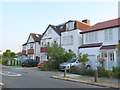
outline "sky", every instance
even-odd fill
[[[100,0],[101,2],[90,1],[82,0],[79,2],[78,2],[75,0],[71,2],[54,2],[56,1],[48,2],[49,1],[43,2],[34,2],[13,2],[15,1],[8,2],[5,0],[4,2],[0,2],[0,50],[4,51],[3,52],[8,49],[9,49],[14,52],[20,52],[22,49],[22,44],[26,43],[27,40],[30,33],[37,33],[41,34],[45,31],[49,24],[57,25],[68,21],[69,20],[77,20],[81,21],[85,19],[89,19],[91,24],[92,25],[97,24],[95,23],[106,21],[112,19],[114,19],[118,17],[118,1],[112,0],[107,1],[105,2],[101,0]]]

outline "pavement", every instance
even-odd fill
[[[82,82],[87,84],[91,84],[105,86],[115,88],[120,88],[120,79],[110,78],[100,77],[98,78],[98,82],[94,83],[96,82],[94,82],[95,78],[94,76],[84,76],[75,74],[71,74],[67,73],[66,76],[66,78],[62,77],[64,76],[64,74],[60,74],[56,76],[52,76],[52,78],[55,78],[59,79],[73,81]]]

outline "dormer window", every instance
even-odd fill
[[[66,24],[66,30],[73,30],[74,28],[74,22],[70,22]]]

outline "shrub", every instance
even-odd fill
[[[45,63],[41,68],[42,71],[57,71],[57,68],[56,70],[54,62],[49,61]]]
[[[7,65],[8,59],[3,59],[2,62],[3,65]]]
[[[77,68],[78,67],[74,67],[71,69],[71,73],[76,74],[83,75],[94,76],[95,71],[93,70],[89,70]]]
[[[113,67],[112,72],[116,73],[114,72],[120,72],[120,67]]]
[[[111,77],[111,73],[113,73],[109,70],[105,70],[105,69],[101,67],[102,68],[98,68],[98,76],[101,77]]]
[[[115,78],[119,78],[120,80],[120,67],[113,67],[112,72],[112,77]]]

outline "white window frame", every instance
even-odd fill
[[[86,33],[85,36],[85,41],[88,42],[97,42],[98,40],[98,34],[97,33],[99,32],[88,32],[90,33]]]
[[[69,36],[64,36],[63,39],[63,45],[72,45],[73,43],[73,36],[71,35]]]
[[[104,34],[105,32],[105,41],[112,41],[113,39],[113,30],[105,30]]]

